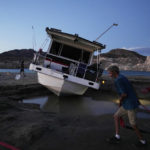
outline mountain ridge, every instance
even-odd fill
[[[136,52],[124,49],[122,49],[116,48],[118,49],[113,49],[106,53],[101,53],[100,56],[100,60],[102,63],[104,69],[106,69],[111,65],[118,65],[121,70],[126,70],[145,71],[150,71],[150,56],[144,56]],[[21,60],[24,60],[25,62],[25,68],[28,68],[34,56],[34,52],[35,53],[37,52],[32,49],[14,49],[0,54],[0,68],[5,68],[3,69],[11,68],[13,69],[20,68],[20,64]],[[97,61],[96,56],[94,56],[93,63],[96,63]]]

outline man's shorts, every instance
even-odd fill
[[[118,110],[114,115],[115,116],[121,117],[125,115],[128,115],[129,123],[132,125],[136,125],[136,109],[128,110],[125,109],[121,106]]]

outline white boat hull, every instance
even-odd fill
[[[79,95],[83,95],[86,91],[88,88],[88,87],[78,84],[72,82],[68,82],[67,80],[59,78],[52,76],[51,76],[38,72],[38,82],[47,88],[58,96],[63,95],[73,95],[71,94]]]
[[[37,71],[38,81],[39,83],[47,88],[58,96],[63,95],[83,95],[86,91],[89,88],[87,87],[92,87],[96,89],[99,89],[99,84],[97,83],[93,83],[93,85],[91,85],[91,82],[87,80],[72,76],[72,75],[65,74],[61,72],[55,71],[57,70],[48,69],[44,67],[32,64],[30,66],[30,70],[32,70]],[[66,76],[68,77],[65,77]]]

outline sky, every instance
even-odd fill
[[[77,34],[81,37],[85,38],[91,41],[96,40],[96,38],[107,30],[114,23],[118,24],[118,26],[113,26],[97,41],[107,46],[103,52],[107,52],[112,49],[119,48],[124,48],[132,50],[137,49],[150,49],[150,0],[0,0],[0,53],[11,50],[16,49],[26,49],[33,48],[37,50],[42,47],[45,41],[48,37],[45,29],[46,27],[59,29],[67,33],[73,34]],[[43,51],[47,51],[47,46],[45,46]]]

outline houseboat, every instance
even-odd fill
[[[105,48],[105,45],[102,45],[102,44],[95,41],[90,41],[86,39],[79,37],[78,34],[71,34],[65,33],[60,30],[52,28],[46,28],[46,31],[50,39],[51,39],[49,45],[47,52],[44,55],[39,52],[37,52],[32,63],[30,65],[29,69],[37,72],[38,80],[39,83],[47,88],[58,96],[63,95],[83,95],[89,87],[90,88],[99,89],[101,84],[100,82],[100,78],[102,74],[103,70],[100,65],[98,58],[97,60],[98,64],[93,64],[94,51],[98,52]]]

